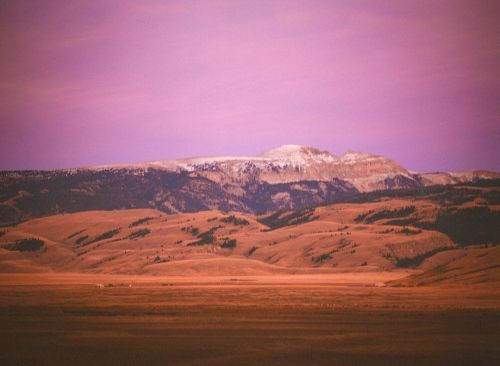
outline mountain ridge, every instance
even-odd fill
[[[339,156],[332,154],[328,151],[306,146],[288,144],[267,150],[256,156],[203,156],[166,160],[155,160],[133,163],[106,164],[62,169],[26,170],[14,170],[0,171],[4,175],[29,174],[35,172],[64,172],[70,174],[85,171],[114,171],[118,170],[139,172],[155,169],[179,173],[183,172],[195,173],[213,180],[215,171],[240,183],[245,176],[259,173],[259,179],[271,184],[307,181],[321,181],[330,180],[334,178],[341,179],[351,184],[360,192],[367,192],[395,188],[384,183],[384,180],[405,177],[407,182],[416,182],[412,185],[432,185],[465,183],[479,179],[495,179],[500,178],[500,173],[482,169],[463,171],[449,171],[417,172],[408,170],[393,160],[380,155],[350,150]],[[278,170],[286,173],[280,176],[274,173]]]
[[[114,170],[143,170],[154,169],[178,172],[198,173],[210,179],[215,179],[213,172],[218,171],[224,175],[226,180],[246,181],[243,176],[258,172],[261,180],[272,184],[296,182],[305,180],[322,181],[336,178],[344,180],[352,185],[361,192],[365,192],[390,188],[395,188],[385,184],[384,180],[402,176],[409,182],[414,181],[416,185],[453,184],[469,182],[478,179],[493,179],[500,178],[500,173],[486,170],[418,172],[410,171],[391,159],[380,155],[350,150],[339,156],[332,154],[328,151],[306,146],[288,144],[267,150],[256,156],[201,156],[167,160],[154,160],[134,163],[107,164],[72,168],[48,170],[43,171],[59,171],[72,172],[89,170],[93,171]],[[273,173],[280,169],[284,174],[279,175]]]
[[[376,191],[424,187],[434,185],[460,184],[478,180],[500,178],[500,173],[484,171],[453,173],[412,173],[392,160],[378,155],[355,152],[348,152],[340,157],[318,149],[296,145],[286,145],[267,151],[256,157],[204,157],[157,161],[135,164],[107,165],[59,170],[35,171],[0,171],[0,225],[11,225],[31,218],[67,212],[140,208],[153,208],[168,213],[192,212],[215,209],[253,213],[308,207],[331,203],[359,193]]]

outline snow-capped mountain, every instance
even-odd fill
[[[480,171],[453,173],[413,173],[388,158],[362,152],[348,152],[340,157],[314,148],[295,145],[285,145],[252,157],[201,157],[130,164],[96,166],[63,170],[0,172],[0,225],[16,223],[28,218],[57,213],[96,209],[155,208],[167,212],[190,212],[212,209],[230,210],[254,213],[304,207],[335,202],[363,192],[463,183],[483,179],[499,179],[500,173]]]
[[[411,188],[421,186],[462,183],[480,179],[491,179],[500,177],[499,173],[484,171],[423,173],[412,173],[394,161],[385,157],[369,153],[349,151],[340,157],[312,147],[306,147],[298,145],[284,145],[264,152],[258,156],[196,157],[177,160],[164,160],[133,164],[109,165],[81,168],[97,171],[123,169],[141,171],[149,169],[156,169],[177,172],[187,172],[230,187],[233,192],[241,191],[241,186],[253,182],[265,182],[271,184],[289,183],[304,181],[329,181],[333,179],[339,179],[351,185],[360,192],[367,192],[378,190],[404,188]]]
[[[239,185],[257,181],[273,184],[306,181],[328,181],[334,179],[340,179],[351,184],[358,190],[363,192],[382,189],[412,186],[418,185],[414,175],[392,160],[376,155],[351,151],[341,156],[337,156],[326,151],[322,151],[312,147],[305,147],[298,145],[285,145],[266,151],[255,157],[200,157],[190,158],[173,161],[155,161],[138,164],[92,167],[88,169],[98,170],[117,169],[123,168],[134,169],[162,169],[179,172],[184,171],[201,176],[220,183],[232,185]]]

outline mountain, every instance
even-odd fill
[[[214,209],[254,213],[299,208],[331,203],[359,193],[404,188],[415,188],[438,184],[456,184],[483,179],[500,178],[500,174],[491,172],[435,173],[415,174],[391,160],[381,156],[366,153],[352,152],[339,156],[310,147],[294,145],[285,145],[265,152],[255,157],[200,157],[175,160],[154,161],[136,164],[109,165],[50,171],[0,171],[0,225],[11,225],[31,218],[55,214],[88,210],[101,210],[147,208],[157,209],[167,213],[194,212]]]
[[[197,172],[211,179],[230,184],[236,183],[238,185],[245,182],[254,181],[266,182],[272,184],[305,181],[329,181],[333,179],[340,179],[351,184],[359,191],[369,191],[377,189],[385,189],[395,179],[399,178],[409,182],[415,180],[407,170],[390,160],[380,156],[362,153],[349,152],[340,157],[333,155],[326,151],[295,145],[285,145],[278,148],[267,151],[258,157],[246,158],[229,157],[225,158],[203,158],[187,159],[181,162],[178,168]]]

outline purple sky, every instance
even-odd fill
[[[257,1],[17,1],[0,0],[0,169],[55,168],[209,155],[253,155],[283,144],[302,144],[342,154],[348,149],[386,155],[412,170],[425,171],[482,168],[500,171],[500,6],[498,1]]]

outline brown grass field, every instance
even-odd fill
[[[41,272],[54,271],[98,273],[166,275],[206,273],[212,275],[244,274],[248,275],[269,274],[335,272],[366,272],[385,271],[395,269],[394,258],[419,255],[437,248],[453,248],[455,244],[445,235],[436,231],[419,229],[412,235],[403,234],[400,226],[384,225],[384,220],[368,224],[355,221],[356,216],[375,210],[395,210],[414,205],[421,217],[432,216],[439,207],[428,201],[390,200],[382,202],[358,204],[342,204],[316,208],[313,215],[316,219],[296,225],[289,225],[273,230],[258,222],[256,216],[233,213],[236,217],[248,221],[243,225],[222,221],[232,214],[214,211],[168,215],[156,210],[143,209],[108,211],[88,211],[33,219],[5,230],[5,234],[0,239],[0,272]],[[19,239],[35,237],[44,241],[47,250],[39,253],[22,253],[1,249],[2,245]],[[199,244],[200,234],[212,231],[214,242]],[[236,240],[234,248],[224,248],[223,243],[228,240]],[[142,231],[144,236],[132,237]]]
[[[189,277],[139,276],[71,274],[0,274],[0,365],[291,365],[494,365],[500,363],[500,289],[492,286],[452,286],[400,287],[376,286],[381,281],[401,277],[392,273],[367,273],[359,274]]]

